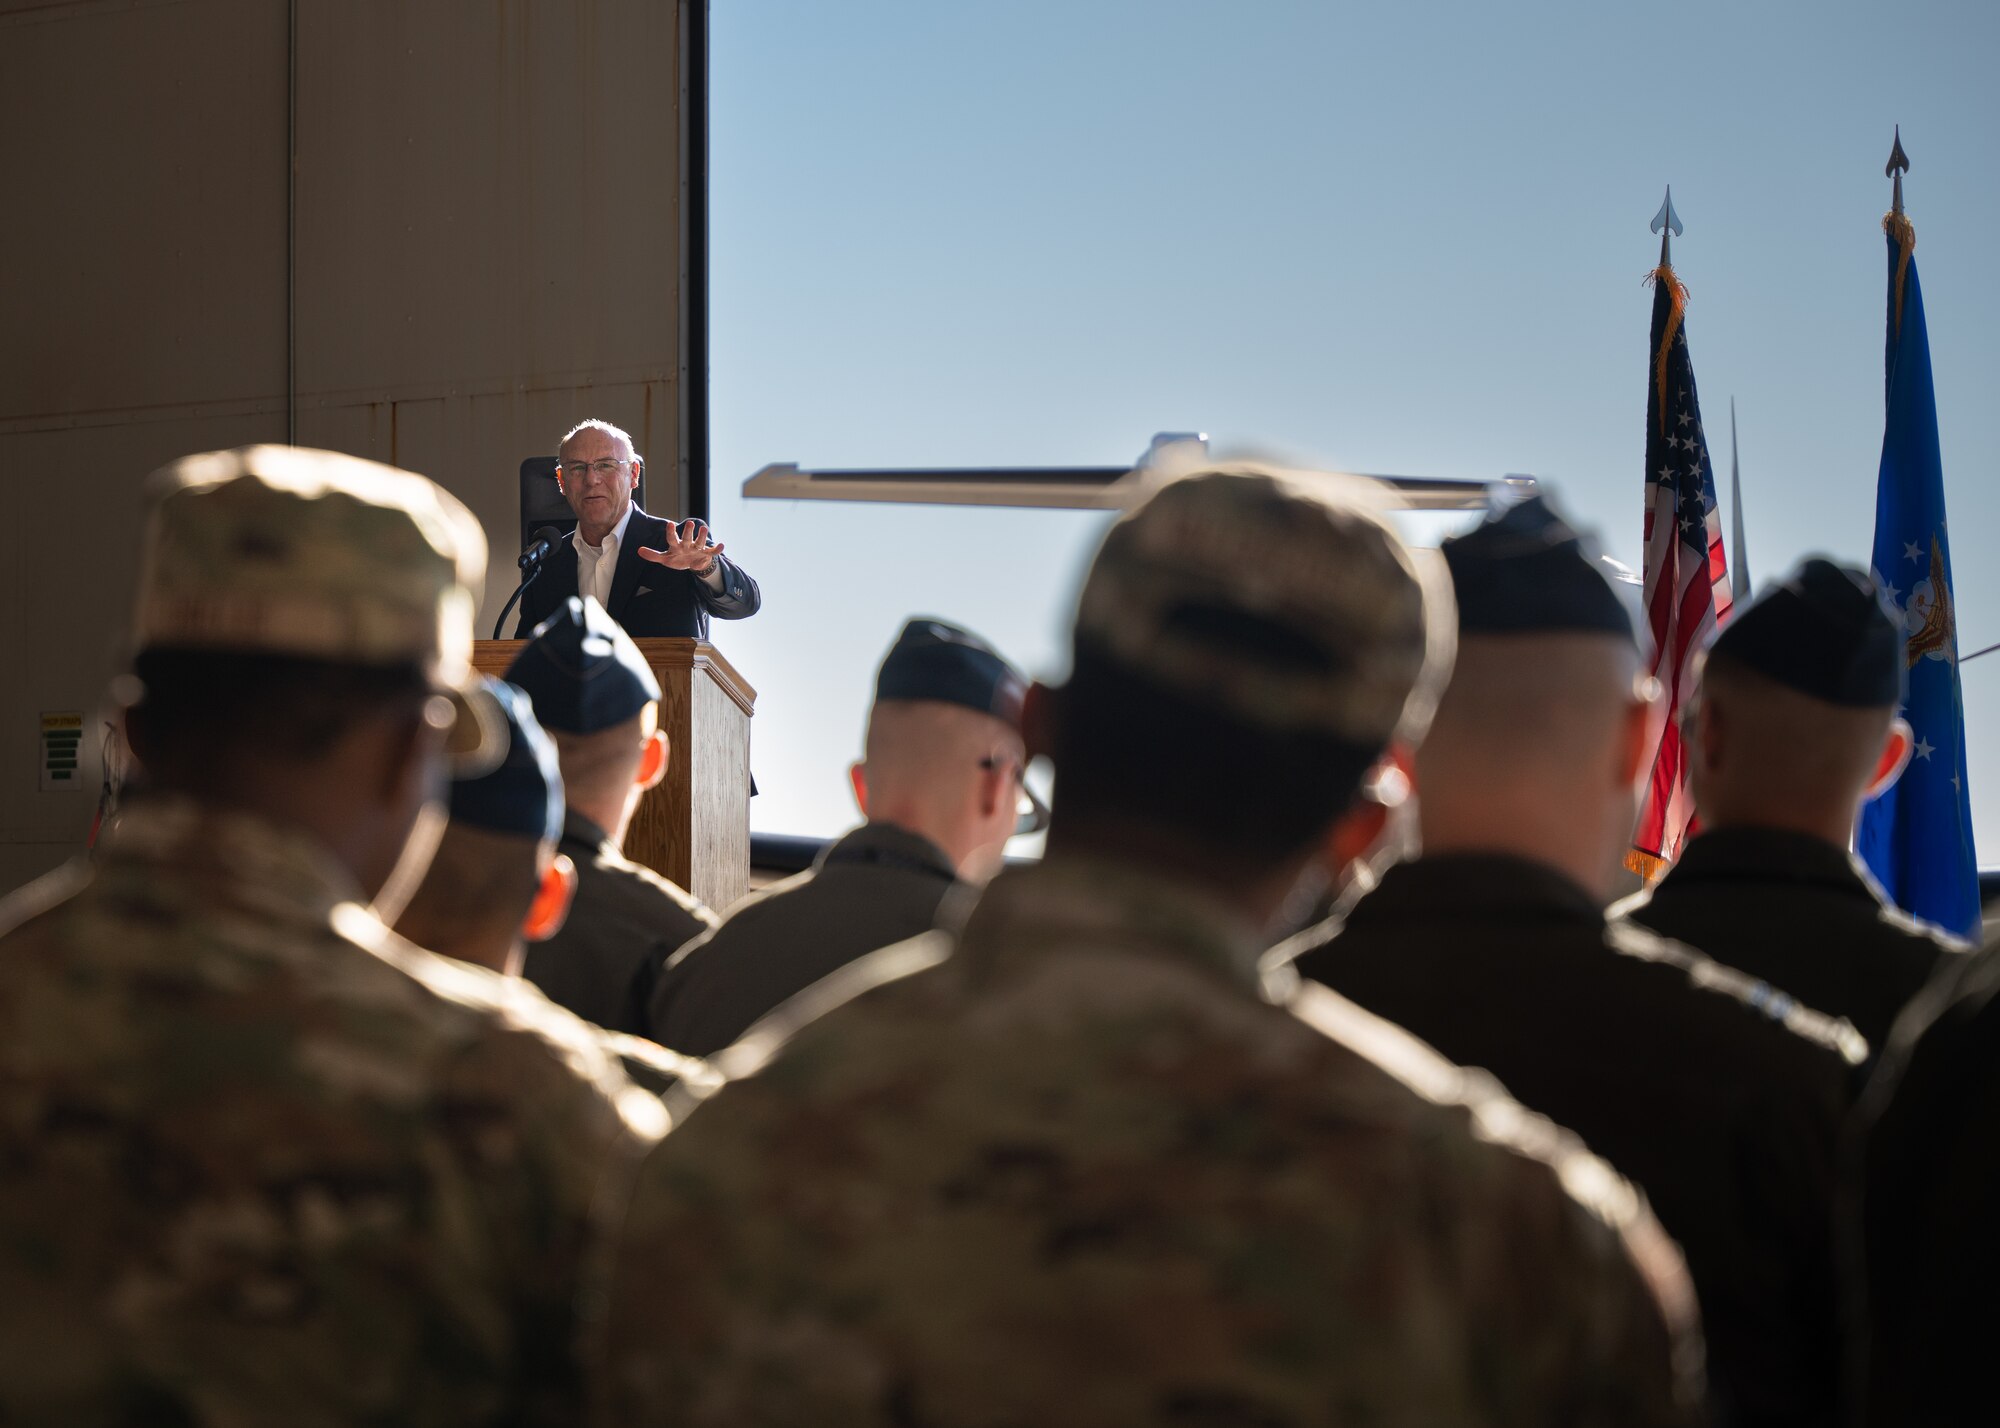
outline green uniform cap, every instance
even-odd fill
[[[1254,727],[1323,733],[1367,748],[1426,727],[1455,651],[1455,611],[1446,581],[1419,563],[1387,521],[1397,499],[1387,486],[1362,478],[1240,464],[1193,473],[1168,483],[1111,528],[1086,578],[1074,630],[1078,646],[1094,646],[1124,667],[1184,696],[1216,707]]]
[[[341,453],[266,444],[187,456],[154,473],[147,490],[151,509],[143,541],[134,627],[134,646],[258,652],[362,665],[420,664],[460,708],[450,747],[462,772],[488,766],[506,752],[504,720],[470,667],[474,620],[486,566],[486,541],[478,522],[460,502],[425,477]]]

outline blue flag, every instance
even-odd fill
[[[1976,935],[1981,919],[1966,767],[1965,724],[1957,663],[1958,645],[1937,421],[1926,325],[1909,222],[1898,212],[1889,218],[1889,286],[1885,430],[1880,461],[1872,563],[1877,579],[1905,624],[1909,670],[1905,715],[1912,727],[1916,750],[1900,780],[1862,811],[1857,850],[1890,898],[1904,910],[1963,938]]]

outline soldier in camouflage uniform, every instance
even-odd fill
[[[1331,994],[1262,980],[1258,956],[1345,814],[1387,741],[1423,722],[1448,648],[1450,599],[1429,610],[1416,565],[1359,488],[1237,467],[1171,483],[1111,531],[1083,590],[1069,684],[1030,696],[1028,742],[1055,759],[1059,796],[1044,863],[999,874],[956,937],[937,931],[859,959],[773,1013],[717,1059],[728,1083],[647,1159],[617,1253],[601,1409],[604,1423],[977,1425],[1664,1424],[1688,1422],[1695,1345],[1690,1292],[1677,1252],[1623,1181],[1497,1089]]]
[[[107,834],[95,864],[75,863],[0,903],[0,1422],[151,1425],[574,1422],[578,1291],[602,1207],[665,1115],[575,1023],[544,1016],[541,1001],[408,945],[381,922],[426,856],[446,757],[477,768],[497,753],[498,714],[474,687],[467,660],[485,542],[463,506],[422,478],[330,453],[263,447],[189,457],[155,476],[135,614],[139,696],[127,724],[146,785]]]
[[[417,945],[507,979],[518,979],[527,943],[545,940],[564,924],[578,882],[571,858],[556,849],[564,825],[564,795],[556,748],[536,720],[526,693],[503,681],[487,679],[481,682],[505,713],[508,744],[505,759],[492,770],[453,779],[448,797],[449,820],[426,874],[394,926],[396,932]],[[714,1082],[717,1075],[697,1058],[681,1055],[642,1037],[593,1026],[543,998],[541,1016],[575,1022],[616,1057],[633,1082],[662,1095],[683,1081]]]

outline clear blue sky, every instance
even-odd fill
[[[1628,564],[1639,564],[1651,218],[1669,181],[1688,232],[1674,245],[1707,432],[1726,479],[1729,397],[1737,398],[1751,571],[1761,582],[1810,550],[1866,563],[1881,432],[1887,150],[1900,122],[1936,371],[1963,650],[2000,641],[2000,564],[1986,558],[2000,520],[2000,293],[1989,255],[1999,224],[2000,6],[1981,4],[1380,5],[1167,3],[728,0],[713,9],[713,410],[716,531],[764,584],[765,612],[719,637],[762,694],[756,728],[757,828],[830,833],[852,820],[840,768],[856,753],[874,665],[906,613],[929,612],[970,623],[1036,673],[1060,673],[1060,628],[1101,516],[741,500],[741,480],[773,459],[816,465],[1119,463],[1135,457],[1154,431],[1189,429],[1341,469],[1461,477],[1535,473]],[[1964,667],[1973,796],[1983,863],[2000,855],[2000,653]]]

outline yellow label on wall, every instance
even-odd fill
[[[80,790],[84,787],[81,769],[81,744],[85,716],[80,712],[45,713],[40,716],[41,757],[40,762],[40,789],[44,791]]]

